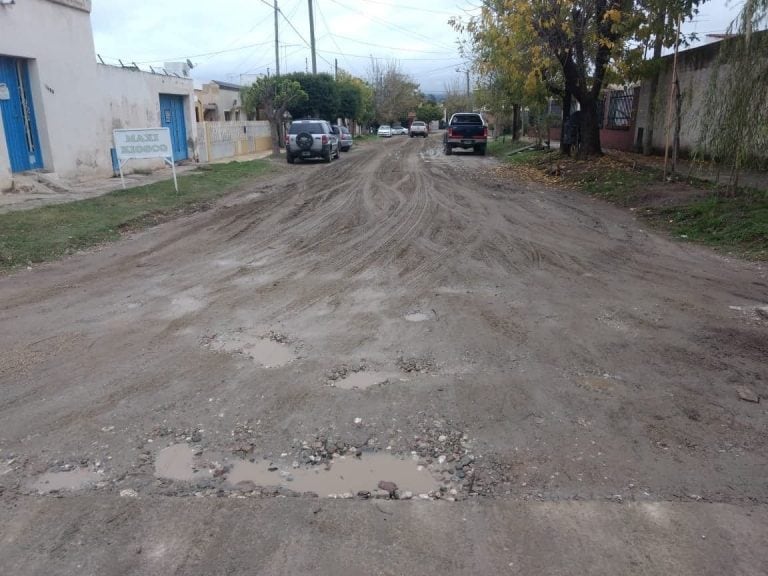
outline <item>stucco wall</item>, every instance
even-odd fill
[[[92,120],[101,104],[95,92],[95,58],[89,11],[46,0],[27,0],[0,7],[0,55],[29,59],[30,83],[45,170],[70,174],[75,172],[79,161],[89,163],[88,155],[81,155],[82,143],[90,139],[93,132]],[[0,169],[10,164],[6,155],[0,158]]]
[[[696,148],[699,136],[701,113],[705,105],[713,66],[718,54],[719,43],[714,43],[678,53],[678,74],[682,98],[681,115],[680,152],[689,153]],[[659,78],[659,85],[656,97],[656,111],[654,120],[652,145],[655,151],[662,153],[665,147],[668,103],[670,103],[673,56],[668,56],[662,59],[662,67]],[[635,135],[636,142],[639,129],[645,130],[648,124],[648,107],[650,96],[650,80],[645,80],[641,87]],[[674,101],[673,103],[669,141],[671,146],[674,127]]]
[[[195,140],[194,93],[193,83],[191,79],[168,76],[97,64],[97,78],[101,91],[104,106],[98,116],[95,129],[99,137],[96,147],[92,152],[96,157],[98,166],[107,166],[111,172],[112,131],[116,129],[161,127],[159,94],[166,94],[184,96],[185,123],[188,143]],[[154,162],[146,161],[142,164],[132,162],[130,166],[162,165],[162,160]],[[195,146],[188,144],[188,157],[195,158]]]
[[[159,93],[184,95],[187,136],[194,138],[193,80],[158,75],[97,64],[93,43],[88,0],[26,0],[11,5],[0,5],[0,55],[28,59],[32,97],[45,170],[66,179],[81,179],[112,173],[110,150],[112,146],[112,130],[116,127],[160,127]],[[4,133],[0,132],[0,189],[7,187],[10,168]],[[194,157],[194,151],[189,149],[189,156]]]

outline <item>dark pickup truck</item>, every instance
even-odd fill
[[[444,151],[446,155],[451,155],[454,148],[471,149],[477,154],[485,155],[488,135],[487,125],[481,114],[468,112],[460,112],[452,115],[444,137]]]

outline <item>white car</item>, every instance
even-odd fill
[[[396,126],[398,127],[394,127],[390,130],[392,131],[392,135],[407,135],[408,133],[408,129],[404,127],[400,126]]]
[[[388,138],[392,136],[392,130],[390,126],[388,125],[382,125],[378,127],[377,136],[382,137]]]

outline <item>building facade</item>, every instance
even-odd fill
[[[90,18],[91,0],[26,0],[10,4],[0,4],[0,191],[11,188],[14,174],[31,170],[42,170],[67,181],[112,174],[112,131],[117,128],[141,128],[166,126],[171,129],[175,161],[191,157],[195,154],[194,97],[192,80],[171,75],[146,73],[132,67],[123,68],[97,64]]]

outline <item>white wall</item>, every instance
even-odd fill
[[[112,146],[112,129],[118,127],[160,127],[159,93],[184,95],[188,138],[195,136],[192,80],[156,75],[97,64],[90,20],[91,0],[23,0],[11,5],[0,5],[0,55],[29,59],[30,83],[45,170],[66,179],[80,179],[112,173],[110,150]],[[0,131],[0,190],[10,171],[10,162],[5,145],[5,135]]]
[[[96,68],[103,106],[97,117],[95,132],[99,137],[93,152],[98,158],[97,164],[107,166],[111,172],[111,158],[109,153],[112,146],[112,131],[116,129],[161,127],[159,94],[179,95],[184,97],[185,121],[188,141],[196,139],[196,132],[194,112],[194,96],[193,81],[188,78],[181,78],[98,64]],[[193,158],[195,154],[195,146],[188,147],[188,158]],[[162,160],[158,160],[153,165],[162,166]],[[132,162],[127,168],[140,165]]]

